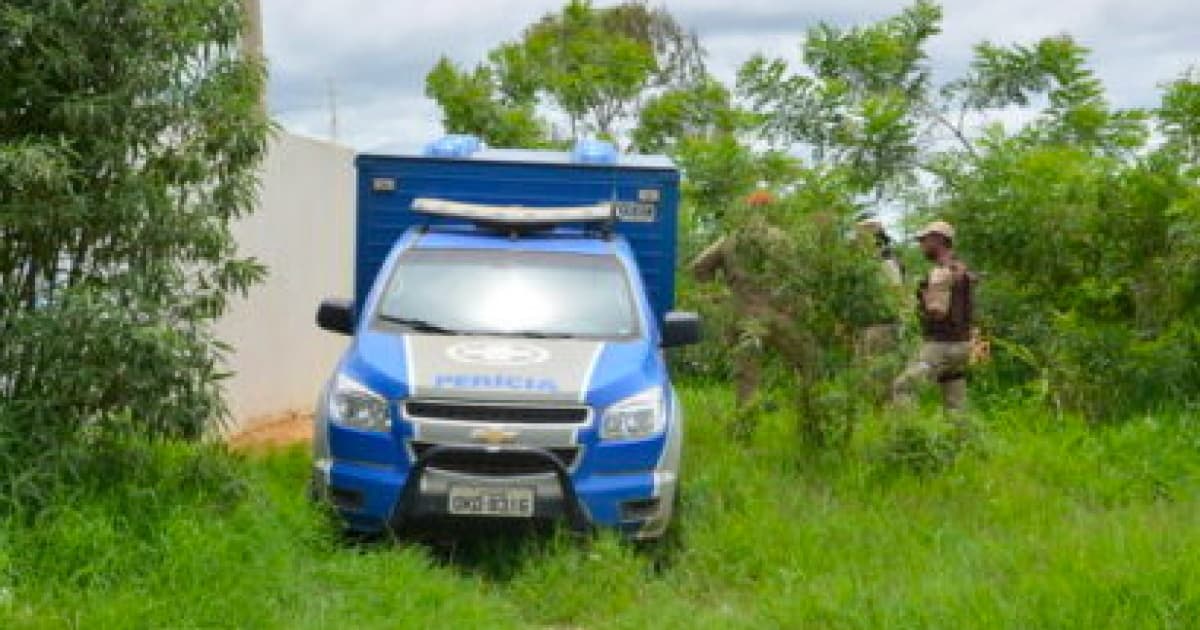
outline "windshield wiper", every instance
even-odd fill
[[[542,339],[570,339],[578,337],[572,334],[560,332],[523,331],[502,333],[506,336],[510,336],[523,338]]]
[[[421,332],[448,335],[458,335],[465,334],[464,332],[429,322],[423,319],[403,317],[381,314],[380,319],[392,323],[406,326],[416,331]]]

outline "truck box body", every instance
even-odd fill
[[[361,308],[376,275],[396,240],[412,225],[454,223],[452,219],[422,217],[410,209],[415,197],[434,197],[479,204],[500,205],[574,206],[614,200],[631,204],[653,203],[657,214],[656,221],[619,221],[615,230],[626,237],[636,257],[653,309],[660,320],[673,307],[674,295],[679,172],[668,159],[652,156],[620,156],[615,163],[588,163],[575,154],[561,151],[485,150],[440,156],[377,152],[358,157],[358,189],[357,246],[355,266],[355,304]],[[657,195],[658,201],[643,201]]]
[[[513,518],[564,519],[577,528],[606,525],[642,539],[661,536],[672,516],[682,444],[683,414],[668,373],[663,348],[697,341],[699,321],[693,314],[673,312],[679,174],[666,158],[619,156],[603,147],[585,145],[571,153],[479,150],[472,138],[451,137],[418,155],[376,153],[360,156],[355,296],[352,301],[326,301],[317,314],[322,328],[354,336],[319,398],[314,423],[314,491],[334,506],[351,529],[373,531],[424,518]]]

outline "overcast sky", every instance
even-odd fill
[[[496,43],[517,37],[524,26],[564,3],[560,0],[263,0],[265,42],[271,69],[270,110],[287,129],[321,138],[330,136],[329,84],[336,86],[340,141],[361,149],[395,143],[416,147],[441,133],[438,110],[423,94],[424,75],[441,54],[472,66]],[[998,43],[1029,42],[1066,31],[1093,50],[1093,63],[1117,107],[1154,105],[1159,85],[1200,63],[1200,0],[945,0],[943,33],[932,41],[930,52],[939,80],[954,77],[966,67],[973,44],[986,39]],[[890,0],[665,0],[665,4],[682,23],[698,32],[707,51],[710,71],[730,83],[738,66],[756,51],[796,61],[805,29],[821,21],[850,26],[896,13],[909,3]]]

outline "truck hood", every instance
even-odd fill
[[[643,339],[617,342],[613,341],[570,339],[520,339],[505,337],[398,334],[392,331],[366,330],[357,338],[342,367],[349,375],[390,399],[416,398],[481,401],[534,402],[604,406],[667,379],[657,346]]]
[[[603,347],[603,342],[587,340],[540,340],[499,337],[456,337],[425,335],[406,336],[406,347],[410,395],[415,398],[470,399],[528,401],[583,402],[591,375]]]

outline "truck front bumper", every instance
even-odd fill
[[[596,526],[615,528],[635,539],[653,539],[662,535],[671,519],[677,482],[675,471],[652,471],[612,474],[573,475],[548,451],[533,447],[490,447],[443,445],[428,449],[408,470],[376,464],[338,460],[319,460],[314,467],[314,484],[319,496],[330,502],[354,531],[375,532],[419,518],[449,516],[449,487],[456,483],[496,488],[516,485],[535,488],[534,518],[563,520],[575,530],[586,530]],[[488,475],[439,469],[438,458],[456,453],[510,453],[514,451],[542,457],[552,472],[517,475]]]

